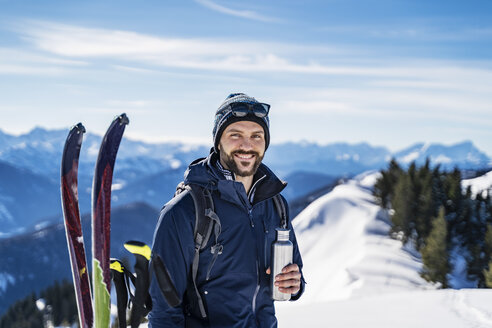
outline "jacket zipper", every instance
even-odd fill
[[[258,260],[256,261],[257,275],[257,284],[253,298],[252,303],[253,313],[256,317],[256,299],[260,288],[259,277],[259,267]]]
[[[257,280],[257,284],[254,295],[252,301],[252,305],[253,313],[256,317],[256,300],[260,287],[260,283],[259,279],[260,279],[259,271],[258,254],[258,250],[257,253],[256,266]],[[256,238],[256,234],[254,230],[254,226],[252,214],[252,209],[251,207],[248,211],[248,213],[252,228],[253,228],[253,232],[255,235],[255,240]],[[255,246],[258,248],[258,245]]]

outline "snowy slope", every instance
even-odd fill
[[[470,186],[471,187],[471,191],[473,195],[477,195],[478,193],[482,193],[482,196],[486,196],[487,191],[492,191],[492,170],[484,175],[471,179],[462,180],[461,184],[464,191]]]
[[[277,306],[277,314],[280,328],[296,328],[300,327],[319,328],[323,327],[332,328],[428,328],[492,328],[492,311],[490,307],[492,300],[492,292],[488,290],[469,289],[457,290],[446,290],[412,291],[382,294],[364,298],[333,302],[323,302],[306,305],[293,302]]]
[[[433,288],[418,275],[421,268],[421,261],[412,251],[402,248],[401,242],[388,238],[388,232],[390,227],[385,214],[374,202],[370,189],[378,173],[361,176],[335,188],[331,192],[315,201],[296,217],[293,222],[304,263],[304,271],[308,285],[305,294],[299,303],[313,303],[331,300],[338,300],[391,292]]]
[[[418,273],[421,269],[420,258],[412,250],[402,247],[401,243],[388,237],[389,224],[385,215],[374,202],[370,189],[379,174],[364,174],[343,185],[338,186],[331,192],[315,201],[296,217],[294,225],[303,259],[307,285],[305,293],[298,302],[276,302],[277,315],[280,328],[317,327],[344,328],[349,327],[380,328],[425,328],[444,327],[449,328],[492,327],[492,291],[473,289],[451,290],[438,290],[421,278]]]

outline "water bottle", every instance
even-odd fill
[[[293,245],[289,238],[290,230],[286,229],[276,228],[276,241],[272,243],[271,262],[271,287],[272,299],[278,301],[285,301],[290,300],[291,294],[287,293],[283,293],[279,291],[279,287],[274,285],[275,280],[275,276],[281,273],[282,269],[286,266],[292,263],[293,255]]]

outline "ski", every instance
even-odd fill
[[[129,121],[124,113],[114,119],[103,138],[100,148],[96,164],[92,190],[92,244],[93,266],[93,282],[95,325],[96,328],[108,328],[110,324],[110,300],[111,282],[110,259],[110,222],[111,200],[111,190],[114,166],[115,161],[120,142],[125,128]]]
[[[71,264],[72,274],[79,317],[80,327],[85,328],[93,328],[93,311],[91,293],[86,258],[84,243],[82,232],[78,199],[78,164],[83,135],[85,128],[80,122],[69,130],[70,131],[66,140],[62,156],[61,167],[61,197],[69,256]]]

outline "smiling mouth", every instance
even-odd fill
[[[240,161],[249,162],[255,159],[255,154],[249,154],[239,153],[235,153],[234,156]]]

